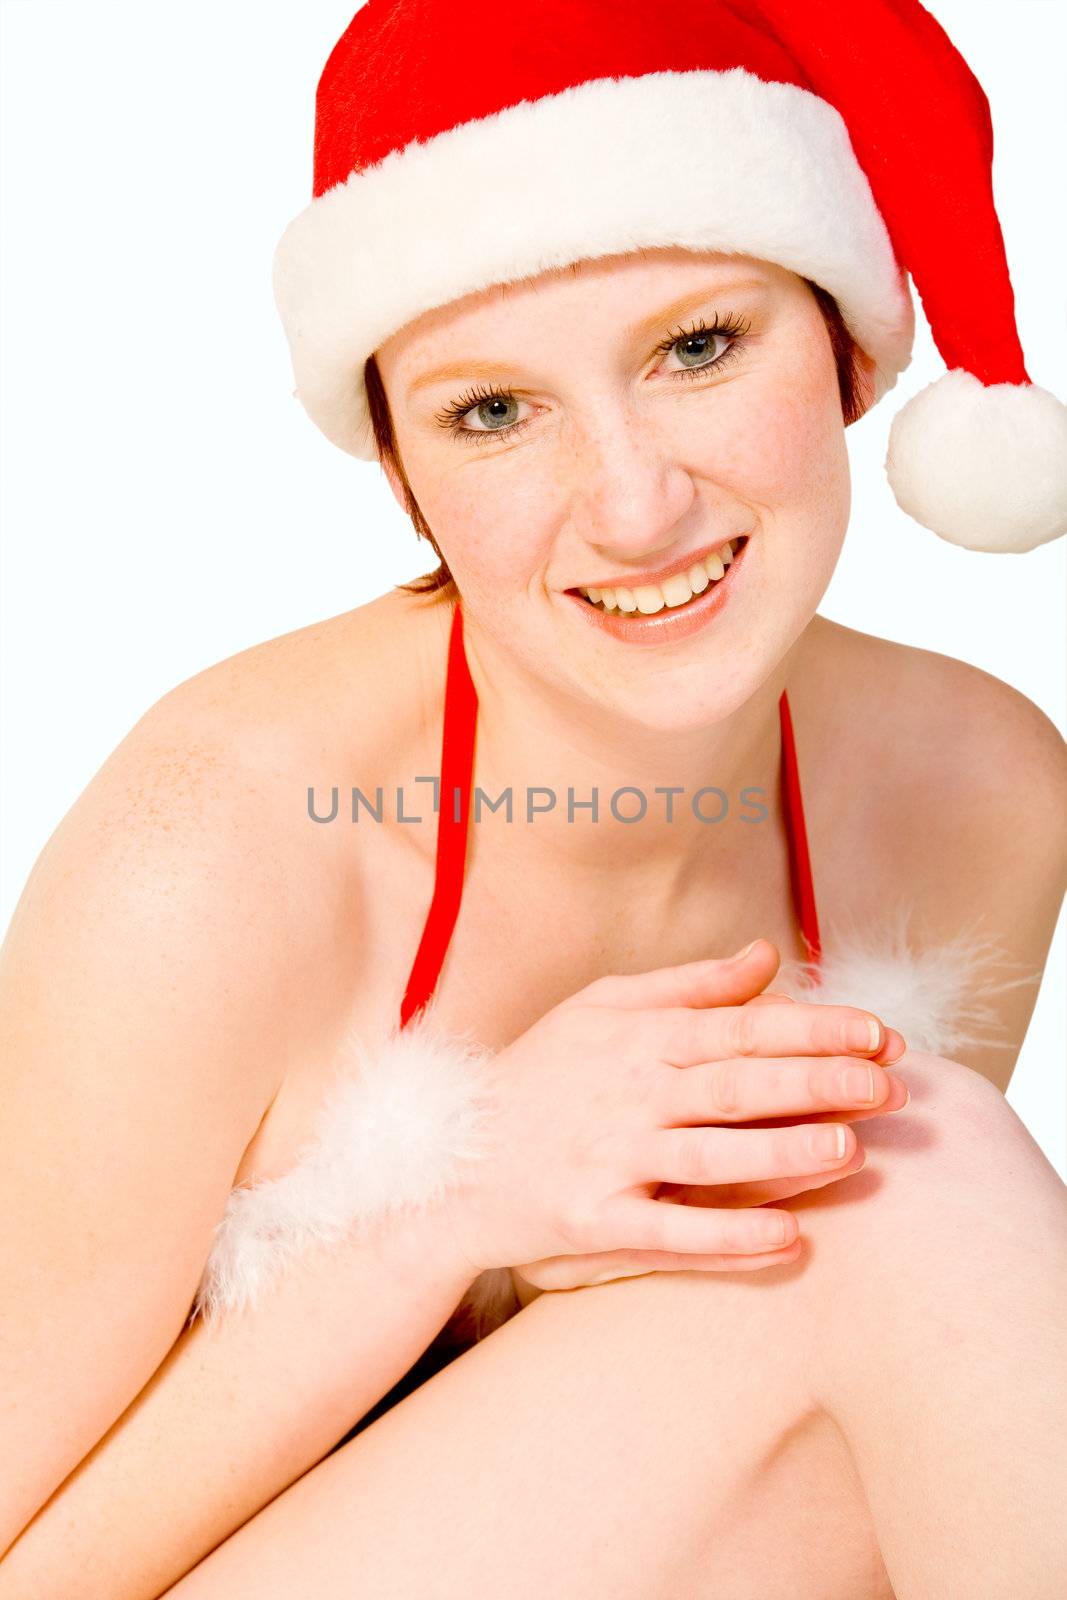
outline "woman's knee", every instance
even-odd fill
[[[960,1060],[927,1052],[908,1050],[892,1070],[906,1081],[914,1105],[931,1112],[940,1109],[953,1111],[952,1128],[978,1135],[1021,1124],[999,1088],[988,1079]]]
[[[797,1215],[805,1245],[794,1271],[811,1271],[821,1294],[823,1269],[838,1280],[843,1272],[856,1279],[890,1266],[929,1264],[931,1257],[952,1249],[962,1229],[977,1225],[994,1200],[992,1183],[999,1164],[1010,1158],[1014,1176],[1012,1189],[997,1192],[995,1203],[1010,1211],[1028,1205],[1031,1180],[1041,1184],[1052,1171],[1024,1126],[996,1086],[956,1060],[911,1050],[892,1069],[908,1085],[911,1101],[901,1112],[855,1121],[853,1129],[865,1153],[865,1166],[845,1179],[781,1202]]]
[[[954,1274],[970,1271],[965,1255],[981,1239],[1018,1232],[1018,1215],[1030,1211],[1043,1184],[1051,1213],[1062,1203],[1065,1188],[997,1087],[958,1061],[923,1052],[909,1052],[893,1069],[907,1083],[912,1099],[902,1112],[857,1121],[853,1127],[868,1156],[864,1168],[831,1184],[778,1202],[798,1215],[802,1245],[796,1262],[743,1272],[655,1272],[598,1287],[541,1297],[523,1316],[529,1316],[542,1302],[581,1298],[585,1310],[601,1305],[606,1319],[639,1319],[658,1350],[698,1348],[715,1360],[743,1359],[801,1387],[833,1318],[883,1323],[888,1302],[909,1302],[913,1314],[926,1297],[951,1293]],[[1010,1163],[1013,1183],[994,1192],[995,1173]]]
[[[911,1102],[900,1112],[855,1123],[855,1131],[869,1158],[853,1181],[856,1192],[871,1188],[876,1174],[882,1178],[883,1200],[895,1208],[929,1208],[933,1196],[950,1191],[960,1204],[972,1203],[980,1194],[988,1204],[998,1163],[1009,1155],[1022,1190],[1032,1181],[1042,1185],[1057,1177],[1024,1124],[996,1085],[960,1061],[924,1052],[910,1051],[892,1069],[907,1085]],[[997,1191],[998,1204],[1013,1205],[1020,1190]]]
[[[865,1166],[847,1177],[776,1203],[798,1216],[802,1251],[795,1262],[746,1273],[692,1273],[655,1275],[690,1280],[676,1291],[652,1287],[644,1293],[662,1298],[664,1312],[673,1312],[681,1330],[706,1317],[726,1338],[728,1329],[759,1347],[766,1337],[778,1360],[787,1346],[794,1374],[809,1371],[809,1354],[818,1349],[835,1317],[884,1317],[886,1298],[903,1296],[917,1305],[925,1295],[946,1292],[961,1252],[986,1229],[991,1202],[1000,1206],[995,1229],[1017,1228],[1016,1213],[1033,1205],[1034,1191],[1051,1174],[1054,1187],[1064,1188],[997,1087],[957,1061],[923,1052],[910,1052],[893,1068],[908,1085],[912,1100],[902,1112],[856,1121],[853,1128],[866,1154]],[[1010,1159],[1014,1188],[993,1198],[991,1182],[998,1165]]]
[[[803,1275],[812,1308],[817,1368],[825,1375],[814,1386],[821,1396],[829,1361],[839,1373],[849,1367],[852,1378],[876,1380],[880,1348],[914,1343],[922,1334],[969,1312],[981,1298],[983,1273],[1013,1271],[1063,1247],[1067,1224],[1067,1189],[997,1087],[956,1060],[911,1051],[893,1068],[907,1084],[912,1100],[902,1112],[858,1122],[855,1130],[868,1155],[864,1168],[837,1184],[784,1201],[797,1214],[804,1246],[793,1271]]]

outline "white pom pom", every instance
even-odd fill
[[[1046,390],[1033,385],[1004,383],[987,386],[965,369],[953,369],[915,396],[893,417],[885,465],[888,480],[901,510],[945,540],[964,548],[985,552],[1022,553],[1067,534],[1067,406]]]
[[[191,1312],[212,1324],[221,1314],[255,1304],[262,1289],[297,1256],[314,1244],[337,1241],[353,1230],[399,1212],[413,1212],[437,1204],[453,1189],[464,1161],[476,1160],[486,1147],[481,1136],[492,1115],[492,1090],[487,1068],[493,1052],[467,1039],[437,1030],[430,1006],[373,1050],[367,1050],[354,1032],[345,1037],[337,1068],[338,1080],[318,1112],[315,1136],[287,1174],[233,1190],[215,1236]]]

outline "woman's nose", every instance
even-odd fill
[[[575,493],[571,516],[579,533],[607,559],[654,557],[677,543],[684,520],[696,500],[695,484],[687,468],[639,424],[632,423],[606,438],[589,439],[575,457]]]

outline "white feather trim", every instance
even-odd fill
[[[888,917],[864,929],[853,926],[843,935],[840,921],[826,937],[819,969],[807,962],[785,961],[768,988],[814,1003],[850,1005],[870,1010],[903,1036],[910,1048],[962,1060],[969,1046],[1009,1049],[996,1009],[985,998],[1023,985],[1040,986],[1041,972],[1010,961],[996,942],[967,929],[949,942],[922,949],[908,929],[910,911],[902,907],[892,920]],[[1020,975],[1008,978],[995,976],[1009,966],[1022,967]]]
[[[233,1189],[215,1235],[191,1313],[213,1323],[221,1313],[254,1304],[264,1286],[295,1257],[314,1243],[335,1241],[353,1229],[402,1211],[419,1211],[439,1204],[454,1187],[463,1163],[476,1160],[486,1147],[481,1136],[493,1112],[487,1068],[493,1052],[465,1037],[445,1033],[436,1027],[430,1006],[370,1051],[353,1031],[347,1034],[335,1068],[339,1079],[318,1111],[315,1135],[288,1174]]]
[[[900,508],[951,544],[984,552],[1023,553],[1067,533],[1067,407],[1048,391],[1034,385],[1002,383],[986,386],[967,370],[953,369],[910,399],[892,419],[885,465],[887,477]]]
[[[282,1177],[234,1189],[218,1226],[193,1309],[207,1321],[255,1302],[261,1289],[310,1244],[336,1240],[354,1228],[402,1210],[434,1205],[448,1193],[462,1162],[477,1158],[492,1102],[485,1068],[493,1053],[464,1036],[449,1035],[435,1027],[432,1005],[371,1053],[350,1033],[336,1070],[344,1077],[319,1110],[316,1135],[291,1170]],[[799,1000],[863,1007],[898,1030],[911,1048],[965,1060],[970,1045],[1008,1048],[989,997],[1023,984],[1040,985],[1041,972],[1028,969],[1014,979],[994,976],[1011,965],[994,942],[970,932],[935,948],[916,949],[903,911],[869,929],[828,934],[820,969],[797,961],[784,962],[769,987]],[[457,1307],[458,1322],[468,1339],[479,1340],[520,1309],[509,1270],[501,1266],[478,1275]]]
[[[784,962],[768,987],[800,1001],[857,1006],[871,1011],[903,1035],[909,1048],[964,1061],[970,1046],[999,1049],[1013,1048],[989,999],[1020,986],[1040,987],[1042,972],[1011,961],[996,942],[969,929],[947,943],[925,948],[909,929],[910,913],[906,907],[866,928],[829,923],[820,967],[797,961]],[[495,1268],[476,1279],[461,1302],[459,1326],[469,1340],[478,1341],[521,1309],[509,1271]],[[1015,977],[996,976],[1012,966],[1022,969]]]
[[[890,389],[910,359],[915,315],[908,286],[842,115],[829,102],[799,86],[765,81],[741,68],[663,72],[594,80],[468,122],[392,153],[316,198],[289,223],[275,249],[273,291],[290,349],[297,397],[323,434],[354,457],[376,459],[362,370],[366,359],[392,334],[425,312],[497,284],[526,279],[573,262],[657,246],[745,254],[775,262],[818,283],[834,296],[856,341],[874,360],[874,400]]]

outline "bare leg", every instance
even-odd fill
[[[902,1116],[870,1123],[867,1167],[847,1182],[875,1202],[841,1207],[825,1237],[839,1291],[823,1304],[812,1387],[843,1432],[864,1483],[886,1564],[900,1600],[1047,1600],[1067,1593],[1067,1204],[1067,1189],[1003,1097],[987,1080],[933,1056],[914,1056],[902,1063],[914,1103]],[[790,1202],[808,1232],[807,1200]]]
[[[1067,1579],[1067,1540],[1056,1520],[1067,1477],[1062,1451],[1067,1268],[1067,1191],[998,1091],[960,1065],[912,1052],[898,1067],[914,1096],[908,1113],[857,1125],[870,1157],[865,1172],[787,1204],[799,1213],[807,1248],[799,1263],[754,1274],[658,1274],[541,1298],[307,1474],[169,1591],[174,1600],[269,1600],[298,1591],[310,1600],[362,1595],[378,1600],[465,1597],[473,1587],[523,1597],[609,1595],[615,1600],[881,1600],[895,1591],[899,1600],[1054,1600]]]

